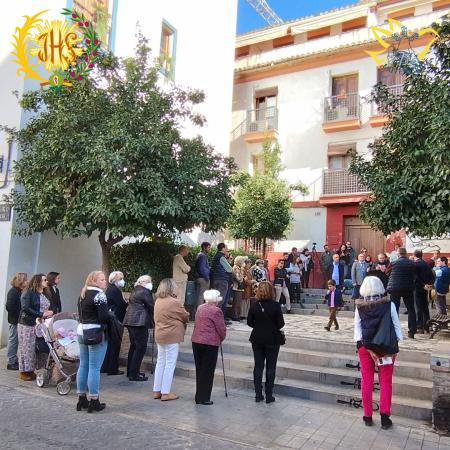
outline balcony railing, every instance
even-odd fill
[[[360,183],[355,175],[349,173],[347,169],[330,169],[324,170],[323,177],[322,195],[337,195],[359,193],[364,193],[368,192],[367,188],[361,183]]]
[[[325,98],[324,111],[324,121],[325,123],[329,122],[342,121],[360,118],[360,98],[359,93],[348,93]]]
[[[262,132],[267,131],[278,130],[278,109],[275,107],[268,107],[266,108],[253,109],[247,111],[246,122],[246,133]]]
[[[390,95],[395,96],[399,96],[403,93],[404,87],[403,83],[402,84],[396,85],[388,86],[388,91]],[[379,105],[374,102],[372,103],[371,104],[371,114],[372,116],[383,115],[383,113],[379,111],[378,106]],[[388,107],[388,111],[389,113],[389,109]]]

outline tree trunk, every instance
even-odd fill
[[[122,237],[112,237],[110,234],[107,240],[106,237],[106,230],[101,230],[99,236],[99,241],[101,246],[102,252],[102,270],[105,274],[106,278],[111,272],[111,264],[110,260],[111,256],[111,250],[114,245],[122,239]]]
[[[262,240],[262,249],[263,259],[266,259],[266,250],[267,246],[266,243],[266,239],[265,236]]]

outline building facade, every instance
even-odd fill
[[[358,216],[358,204],[367,197],[366,189],[348,172],[349,158],[346,153],[351,149],[370,158],[367,146],[382,134],[382,126],[386,120],[377,110],[376,106],[365,100],[377,82],[382,82],[395,92],[400,93],[402,89],[402,76],[377,68],[377,63],[365,52],[380,50],[380,46],[371,33],[370,27],[379,26],[388,29],[388,19],[397,19],[411,31],[424,29],[450,11],[450,1],[412,0],[386,0],[370,1],[362,0],[358,4],[238,35],[236,41],[236,53],[230,154],[235,158],[241,168],[253,172],[261,166],[260,153],[264,139],[277,140],[281,147],[284,170],[283,177],[292,183],[303,182],[309,189],[308,195],[294,194],[293,209],[294,225],[288,240],[275,246],[275,250],[287,251],[294,242],[318,243],[318,250],[326,242],[333,248],[349,239],[355,248],[367,247],[372,255],[393,245],[394,240],[403,239],[400,235],[386,237],[362,223]],[[428,34],[412,42],[417,49],[423,48],[431,38]],[[439,242],[443,251],[449,252],[448,242]],[[404,243],[411,247],[415,245],[403,236]]]
[[[207,124],[203,129],[186,128],[184,132],[188,135],[199,134],[218,151],[227,154],[229,150],[230,115],[233,80],[234,47],[237,7],[237,0],[225,0],[218,2],[199,0],[193,3],[180,0],[155,0],[151,2],[132,0],[53,0],[38,2],[27,0],[20,0],[6,6],[6,17],[0,31],[1,43],[0,97],[2,106],[0,110],[0,124],[18,128],[24,125],[28,118],[18,105],[12,91],[17,91],[19,96],[29,89],[39,89],[39,83],[16,74],[18,67],[13,61],[12,37],[17,26],[22,26],[26,15],[31,16],[40,11],[48,10],[44,19],[61,19],[61,9],[68,7],[82,11],[89,20],[99,20],[98,28],[104,28],[102,41],[118,56],[132,56],[136,42],[138,28],[149,41],[155,60],[161,61],[161,83],[169,87],[173,83],[186,87],[202,89],[206,96],[206,102],[198,109],[206,116]],[[14,211],[4,210],[0,200],[0,345],[6,344],[7,326],[4,304],[12,275],[19,271],[31,274],[54,270],[62,273],[61,293],[64,311],[74,311],[77,298],[87,273],[101,267],[101,253],[97,237],[62,240],[51,232],[37,233],[27,238],[14,235]],[[21,157],[15,144],[9,144],[5,133],[0,133],[0,199],[14,187],[13,168],[14,160]],[[222,40],[206,39],[208,35],[221,36]]]

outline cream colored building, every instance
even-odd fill
[[[318,251],[326,241],[333,247],[348,239],[352,241],[354,247],[367,246],[372,255],[392,244],[383,236],[374,232],[358,218],[358,204],[367,194],[358,181],[347,173],[348,159],[345,154],[350,147],[361,153],[367,153],[367,145],[380,135],[385,118],[377,113],[376,106],[364,100],[378,80],[401,92],[402,77],[377,68],[377,64],[365,51],[381,49],[369,27],[380,26],[387,28],[387,19],[397,19],[411,31],[424,29],[450,11],[450,1],[414,0],[363,0],[357,4],[238,35],[236,41],[236,53],[230,153],[242,168],[252,172],[261,164],[259,156],[264,138],[276,139],[281,146],[283,163],[286,169],[282,175],[291,182],[301,181],[309,187],[309,195],[296,195],[293,204],[294,227],[287,241],[278,245],[277,250],[290,250],[291,243],[305,242],[318,242]],[[428,34],[412,42],[416,48],[422,48],[431,39]],[[450,251],[448,244],[440,242],[443,251]]]

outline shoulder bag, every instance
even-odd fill
[[[278,329],[276,325],[274,324],[275,327],[277,332],[278,332],[279,342],[280,345],[285,345],[286,343],[286,337],[284,331]],[[259,307],[260,305],[261,310],[266,317],[270,319],[268,315],[266,313],[261,303],[261,302],[258,301]],[[274,322],[272,321],[271,321],[272,323]]]
[[[81,318],[82,334],[82,343],[85,345],[94,345],[99,344],[103,341],[104,335],[102,326],[94,328],[86,329],[83,328],[83,320],[82,311],[81,298],[80,296],[78,305],[80,320]]]

